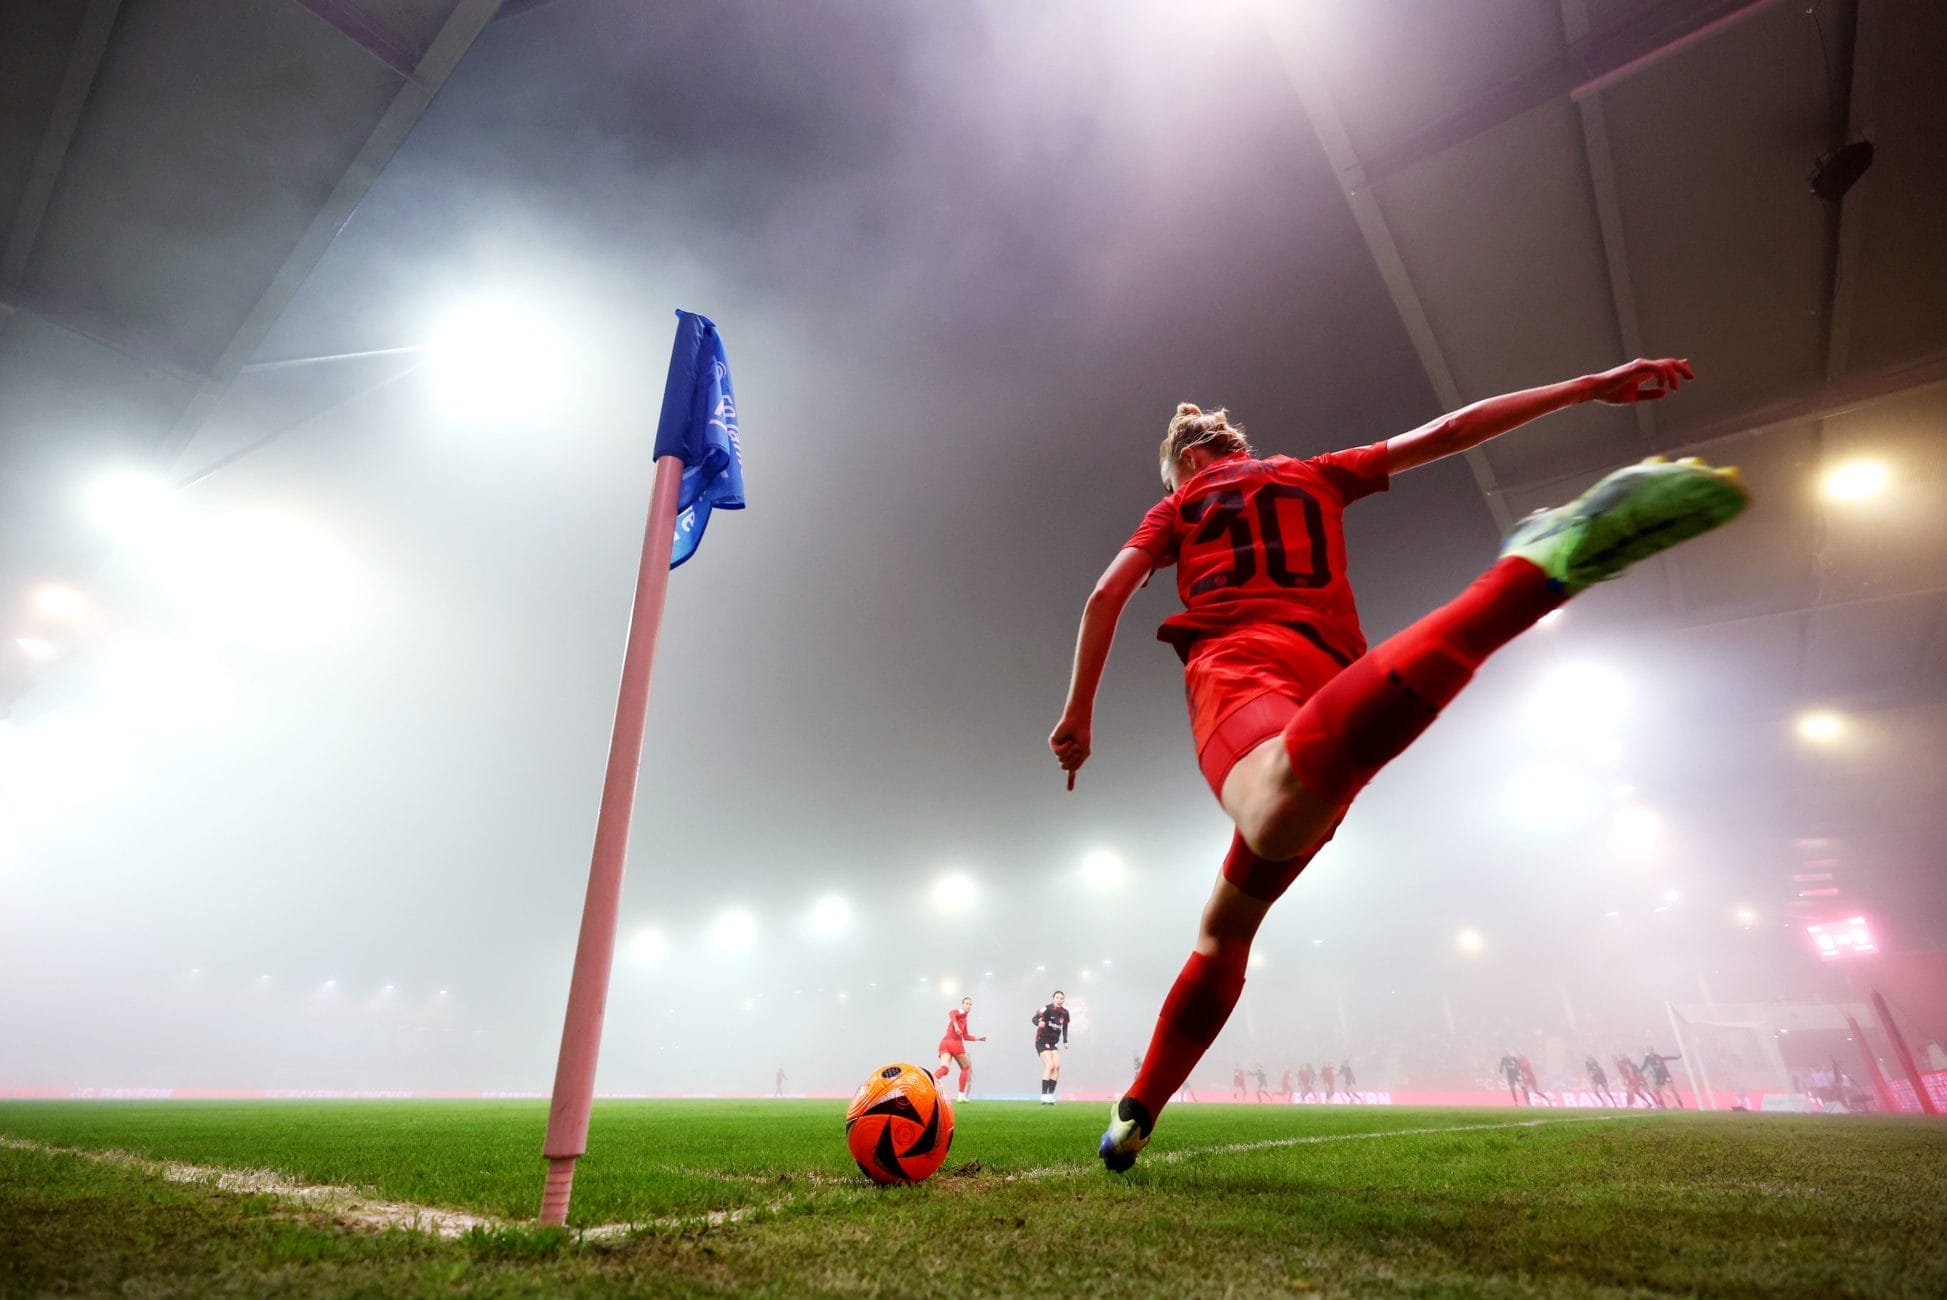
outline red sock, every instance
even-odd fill
[[[1128,1091],[1154,1120],[1218,1035],[1235,1005],[1245,982],[1241,959],[1235,969],[1225,969],[1199,952],[1192,953],[1166,998],[1139,1072]]]
[[[1429,614],[1367,653],[1314,694],[1284,731],[1285,746],[1299,780],[1326,801],[1343,807],[1393,758],[1418,737],[1467,682],[1486,658],[1565,600],[1538,566],[1518,557],[1506,557],[1495,564],[1454,601]]]
[[[936,1081],[944,1080],[948,1073],[950,1068],[948,1065],[942,1064],[932,1073]]]
[[[966,1095],[971,1076],[971,1071],[967,1069],[960,1070],[958,1092],[962,1095]]]

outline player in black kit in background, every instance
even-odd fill
[[[1040,1100],[1042,1104],[1055,1104],[1058,1079],[1060,1071],[1060,1048],[1068,1042],[1070,1015],[1064,1004],[1065,996],[1061,990],[1055,990],[1050,1003],[1035,1013],[1032,1020],[1036,1030],[1035,1046],[1043,1065]]]

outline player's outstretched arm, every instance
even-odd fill
[[[1148,552],[1132,546],[1121,550],[1099,579],[1086,602],[1078,636],[1070,684],[1061,719],[1048,741],[1062,768],[1069,774],[1068,787],[1073,788],[1074,774],[1090,755],[1093,703],[1123,608],[1152,571],[1155,562]]]
[[[1589,401],[1619,404],[1659,400],[1696,376],[1686,359],[1639,359],[1606,371],[1558,383],[1484,399],[1387,441],[1389,472],[1397,473],[1462,452],[1556,410]]]

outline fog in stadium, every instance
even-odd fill
[[[1413,119],[1386,119],[1376,61],[1400,34],[1349,7],[992,5],[658,6],[571,0],[511,9],[483,32],[250,356],[255,363],[441,343],[435,350],[242,372],[181,445],[45,457],[35,518],[61,534],[64,568],[11,566],[0,795],[0,1090],[545,1092],[551,1083],[615,699],[674,307],[707,313],[722,327],[737,385],[750,508],[717,516],[697,557],[673,575],[656,672],[599,1079],[604,1094],[764,1094],[844,1092],[885,1060],[931,1061],[949,1007],[972,995],[976,1094],[1032,1094],[1040,1072],[1028,1019],[1060,987],[1076,1014],[1063,1085],[1106,1094],[1127,1083],[1232,832],[1197,775],[1176,657],[1150,634],[1177,603],[1165,573],[1125,616],[1095,716],[1095,753],[1070,794],[1050,753],[1083,597],[1159,491],[1154,450],[1176,401],[1228,407],[1263,450],[1303,455],[1385,439],[1464,401],[1649,356],[1689,356],[1699,380],[1651,412],[1589,407],[1508,435],[1485,461],[1420,468],[1346,515],[1353,581],[1374,642],[1456,593],[1494,557],[1503,524],[1653,450],[1742,464],[1757,502],[1745,521],[1579,599],[1495,658],[1427,736],[1381,776],[1267,922],[1238,1011],[1190,1085],[1228,1098],[1232,1070],[1352,1062],[1363,1089],[1490,1089],[1505,1051],[1576,1087],[1584,1057],[1676,1051],[1678,1024],[1887,993],[1920,1054],[1947,1032],[1937,953],[1947,945],[1947,596],[1941,251],[1842,262],[1850,336],[1834,349],[1825,211],[1802,183],[1826,136],[1819,57],[1792,5],[1765,11],[1798,133],[1754,165],[1786,175],[1788,202],[1739,208],[1754,249],[1811,249],[1761,276],[1718,234],[1686,238],[1686,203],[1740,192],[1737,169],[1619,133],[1605,183],[1622,193],[1633,313],[1624,332],[1594,200],[1473,167],[1464,138],[1380,191],[1397,266],[1381,265],[1299,88],[1308,75],[1330,87],[1362,151],[1405,141]],[[1943,158],[1938,118],[1928,130],[1888,131],[1861,193],[1910,222]],[[1807,1027],[1787,1069],[1866,1071],[1845,1030]],[[1560,210],[1579,252],[1528,239],[1506,205]],[[1543,113],[1494,129],[1577,130],[1566,99]],[[1823,475],[1862,462],[1879,490],[1833,492]],[[1823,954],[1807,926],[1838,921],[1855,953]],[[1668,62],[1640,72],[1642,93],[1678,93]],[[1449,53],[1495,40],[1489,24],[1442,38]]]

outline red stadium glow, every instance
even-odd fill
[[[1822,959],[1832,959],[1844,956],[1876,953],[1878,949],[1863,918],[1856,917],[1841,921],[1832,921],[1808,926],[1808,931]]]

